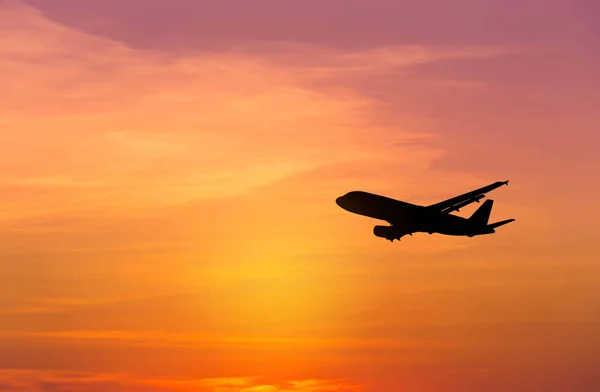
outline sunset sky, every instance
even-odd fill
[[[591,0],[71,0],[0,0],[0,392],[598,392],[600,385],[600,2]],[[348,213],[335,205],[335,198],[352,190],[363,190],[419,204],[431,204],[497,181],[511,181],[488,195],[495,203],[490,220],[517,219],[490,236],[463,238],[418,234],[392,244],[372,234],[377,221]],[[457,214],[470,216],[475,205]]]

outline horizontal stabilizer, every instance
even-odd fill
[[[514,219],[508,219],[506,220],[505,220],[494,223],[488,225],[489,228],[493,229],[500,226],[510,223],[516,220]]]

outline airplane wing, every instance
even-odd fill
[[[426,208],[440,210],[438,211],[449,213],[453,211],[457,211],[461,208],[466,206],[474,202],[479,202],[479,200],[485,197],[485,194],[503,185],[508,185],[508,181],[499,181],[484,187],[452,198],[426,207]]]

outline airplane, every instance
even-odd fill
[[[417,205],[362,191],[352,191],[336,199],[336,204],[347,211],[372,218],[387,221],[391,226],[376,225],[373,231],[375,236],[384,238],[390,241],[399,240],[404,236],[419,232],[431,234],[436,233],[445,235],[474,237],[475,236],[495,233],[496,228],[514,221],[516,219],[509,219],[489,224],[488,223],[494,201],[488,198],[469,218],[465,218],[450,214],[472,203],[480,201],[489,192],[504,185],[508,185],[508,181],[499,181],[492,184],[438,203],[426,206]]]

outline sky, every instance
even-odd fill
[[[600,143],[600,6],[593,0],[423,0],[419,2],[395,0],[220,0],[0,0],[0,390],[14,392],[329,392],[598,391],[600,387],[600,284],[598,150]],[[422,205],[431,204],[497,181],[511,181],[488,196],[496,201],[491,220],[517,219],[493,235],[469,238],[419,234],[391,243],[373,235],[375,221],[340,210],[334,199],[352,190],[364,190]],[[457,213],[469,217],[475,205]]]

